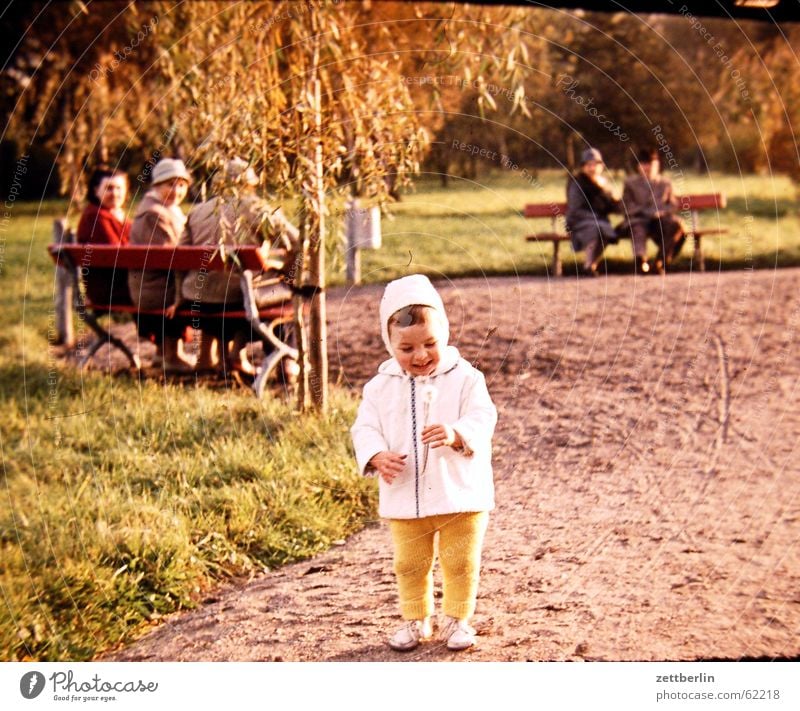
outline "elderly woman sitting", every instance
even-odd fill
[[[193,371],[195,365],[182,355],[181,338],[188,323],[174,317],[179,299],[176,289],[174,275],[171,271],[157,270],[131,271],[128,276],[128,286],[133,303],[141,310],[163,310],[165,317],[139,313],[138,318],[139,335],[154,340],[157,348],[156,364],[163,364],[165,372],[188,373]],[[154,166],[152,173],[152,185],[138,206],[130,232],[130,244],[154,246],[175,245],[179,242],[185,223],[185,218],[179,206],[186,195],[190,184],[190,176],[182,161],[174,159],[163,159]]]
[[[217,187],[221,194],[192,207],[180,244],[195,245],[260,245],[266,240],[292,253],[297,247],[299,232],[284,216],[282,212],[254,193],[259,181],[254,171],[242,159],[233,159],[227,163]],[[193,271],[183,275],[181,290],[183,299],[191,304],[191,310],[199,315],[197,319],[203,332],[197,366],[199,370],[214,370],[220,366],[250,375],[256,370],[247,358],[246,347],[252,339],[250,322],[244,319],[205,319],[202,314],[223,312],[227,309],[242,311],[242,293],[238,274],[231,272],[207,272]],[[291,297],[291,293],[277,275],[265,285],[257,288],[256,301],[259,307],[280,303]]]
[[[597,267],[606,245],[616,243],[617,235],[608,218],[609,213],[621,212],[621,203],[612,195],[606,178],[603,173],[604,165],[601,153],[597,149],[589,148],[583,152],[579,170],[568,179],[567,194],[566,225],[570,234],[572,246],[575,251],[585,251],[583,272],[589,276],[597,276]]]

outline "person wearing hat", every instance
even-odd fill
[[[284,213],[254,193],[259,181],[254,169],[239,157],[228,161],[216,182],[217,196],[196,205],[190,210],[186,226],[180,241],[182,245],[260,245],[264,242],[285,249],[290,256],[296,251],[299,241],[299,230],[286,219]],[[234,271],[217,272],[191,271],[181,277],[181,296],[198,316],[194,323],[201,325],[202,334],[197,366],[197,370],[210,371],[221,366],[250,375],[255,375],[255,369],[248,359],[245,346],[252,340],[250,322],[244,319],[203,319],[203,313],[224,311],[227,305],[239,312],[244,306],[239,274]],[[256,301],[260,308],[291,299],[291,293],[276,273],[256,290]]]
[[[580,168],[568,178],[567,192],[566,225],[569,232],[572,246],[576,252],[584,251],[583,273],[589,276],[597,276],[597,267],[606,245],[617,242],[616,233],[608,218],[609,213],[621,212],[621,203],[611,193],[608,181],[604,173],[604,165],[601,153],[597,149],[588,148],[582,152]]]
[[[625,180],[622,200],[632,240],[636,269],[640,273],[648,273],[650,269],[646,256],[648,235],[657,243],[659,250],[655,265],[655,272],[662,274],[678,254],[686,238],[685,227],[677,215],[678,201],[674,193],[671,179],[660,174],[660,160],[658,150],[639,150],[636,159],[637,173]]]
[[[175,287],[175,277],[172,272],[161,270],[129,270],[128,285],[132,302],[141,310],[164,310],[164,317],[138,313],[138,327],[140,336],[151,339],[156,343],[157,355],[154,364],[163,365],[165,372],[188,373],[193,371],[195,365],[183,355],[181,337],[188,324],[174,316],[180,298]],[[130,244],[150,246],[177,245],[184,228],[185,218],[179,206],[187,194],[191,178],[183,162],[177,159],[164,158],[155,165],[152,172],[152,184],[139,205],[133,220],[130,232]]]

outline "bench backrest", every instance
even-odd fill
[[[551,202],[547,203],[526,204],[524,210],[524,216],[527,218],[554,218],[564,215],[566,211],[566,202]]]
[[[124,246],[81,244],[53,244],[47,248],[56,262],[60,253],[67,254],[76,267],[111,268],[141,270],[145,269],[183,271],[195,270],[222,271],[238,263],[242,268],[254,271],[281,270],[285,267],[286,254],[284,250],[271,249],[267,252],[256,246],[225,247],[227,260],[223,260],[219,246]]]
[[[718,194],[702,194],[686,195],[678,197],[678,203],[681,210],[686,210],[697,211],[713,209],[721,209],[726,207],[726,199],[724,195],[717,193]]]
[[[699,211],[713,209],[721,209],[726,207],[726,197],[722,194],[716,193],[714,194],[694,194],[679,196],[677,200],[681,210]],[[549,202],[547,203],[540,203],[526,204],[524,208],[524,217],[529,218],[556,218],[566,214],[566,202]]]

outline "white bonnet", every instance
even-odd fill
[[[380,305],[381,334],[385,345],[389,353],[393,355],[388,330],[388,320],[397,311],[405,307],[413,305],[422,305],[434,308],[439,314],[442,320],[444,333],[442,346],[446,346],[449,335],[449,324],[441,297],[426,276],[415,274],[392,281],[386,287]]]

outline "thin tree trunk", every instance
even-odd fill
[[[297,386],[297,411],[304,412],[309,407],[308,366],[308,348],[305,318],[305,298],[300,294],[293,296],[294,322],[294,329],[296,337],[296,344],[298,351],[298,364],[300,369]]]
[[[322,133],[322,102],[319,69],[320,42],[319,29],[315,28],[317,33],[315,37],[312,70],[314,97],[314,119],[316,135],[314,158],[314,194],[316,233],[311,235],[310,254],[310,283],[316,288],[312,297],[309,324],[309,358],[311,367],[309,382],[312,407],[323,413],[327,407],[328,374],[327,351],[325,275],[325,196]]]

